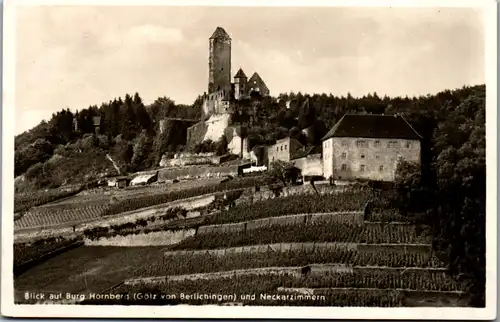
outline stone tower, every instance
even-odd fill
[[[240,68],[234,77],[234,95],[235,99],[239,99],[245,96],[246,96],[247,77],[241,68]]]
[[[209,94],[217,91],[224,90],[227,94],[231,89],[231,39],[227,32],[221,27],[217,27],[213,34],[209,39],[209,83],[208,90]]]

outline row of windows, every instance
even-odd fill
[[[369,146],[369,141],[365,140],[356,140],[355,145],[357,146],[355,147],[368,148]],[[398,141],[390,141],[388,142],[387,143],[387,148],[397,148],[401,147],[401,143]],[[373,142],[373,147],[375,148],[379,148],[383,145],[381,145],[381,141],[377,140]],[[349,141],[344,139],[341,143],[342,146],[345,147],[349,146]],[[326,148],[332,147],[331,146],[332,141],[328,141],[324,143]],[[411,142],[406,142],[405,146],[410,149],[412,145]]]
[[[364,148],[368,148],[369,146],[369,141],[365,140],[357,140],[355,143],[356,147]],[[391,141],[387,142],[387,148],[399,148],[401,145],[399,141]],[[377,140],[373,143],[374,148],[380,148],[381,146],[381,141]],[[349,141],[347,140],[343,140],[341,144],[343,147],[347,147],[349,145]],[[406,142],[406,145],[405,143],[406,148],[411,148],[411,142]],[[325,147],[329,147],[331,143],[332,142],[326,142],[326,143]]]
[[[359,166],[359,171],[361,172],[365,172],[366,168],[366,165],[363,165],[363,164]],[[343,171],[347,171],[348,167],[347,169],[347,164],[342,164],[341,166],[341,170]],[[380,172],[384,171],[384,166],[382,165],[379,166],[379,170]]]
[[[341,155],[342,160],[347,158],[347,154],[348,153],[344,152]],[[324,158],[326,159],[330,157],[331,154],[327,152],[327,153],[324,154]],[[375,155],[375,159],[378,160],[380,159],[380,156],[379,155]],[[362,154],[360,156],[361,159],[364,159],[366,155]]]
[[[283,147],[286,152],[287,150],[287,146],[286,144],[283,146],[278,146],[276,147],[276,151],[281,151],[279,150],[283,151]]]

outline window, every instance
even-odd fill
[[[364,159],[365,157],[365,155],[361,155],[361,159]]]
[[[367,141],[363,140],[357,140],[356,142],[356,146],[359,147],[367,147]]]
[[[280,146],[280,150],[283,151],[283,146]]]
[[[379,168],[379,170],[381,173],[384,169],[384,167],[382,164]]]
[[[344,171],[348,170],[347,169],[347,165],[346,164],[342,164],[341,166],[341,170]]]
[[[341,157],[343,158],[341,159],[346,159],[346,152],[343,152]]]
[[[277,151],[279,151],[279,147],[277,145],[276,150]]]
[[[343,140],[342,142],[342,146],[345,146],[343,147],[348,146],[348,141],[347,140]]]
[[[360,165],[360,172],[364,172],[365,170],[365,165]]]
[[[380,158],[377,154],[375,157],[376,161],[377,160]]]
[[[287,149],[287,145],[284,146],[286,152]]]
[[[381,145],[379,140],[376,140],[374,143],[375,148],[380,148],[380,144]]]
[[[406,148],[409,148],[407,149],[411,148],[411,142],[406,142]]]
[[[390,148],[398,148],[400,146],[398,141],[389,141],[387,147]]]

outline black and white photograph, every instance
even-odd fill
[[[496,226],[496,115],[496,2],[476,1],[453,6],[437,1],[424,5],[371,4],[283,2],[269,4],[246,1],[240,4],[212,1],[190,3],[122,1],[110,3],[7,1],[4,11],[4,58],[2,242],[2,315],[25,317],[178,317],[347,318],[472,319],[496,317]]]

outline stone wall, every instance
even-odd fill
[[[216,153],[201,153],[197,154],[186,152],[178,153],[173,158],[169,159],[165,154],[160,162],[160,167],[175,167],[179,166],[200,165],[206,164],[211,165],[219,165],[221,162],[221,157],[214,154]]]
[[[312,224],[334,222],[353,222],[360,224],[364,222],[364,211],[347,211],[345,212],[326,213],[308,214],[299,214],[286,216],[272,217],[265,218],[243,222],[227,224],[203,226],[198,228],[198,234],[229,232],[244,232],[265,227],[274,226],[280,226],[302,224]]]
[[[167,231],[162,231],[127,235],[125,236],[103,237],[96,240],[85,239],[84,242],[86,246],[112,246],[125,247],[148,246],[164,246],[177,244],[184,239],[195,235],[195,229],[188,229],[190,230]]]
[[[211,140],[215,142],[219,140],[224,134],[225,129],[229,126],[230,118],[230,114],[220,114],[212,115],[209,119],[205,121],[207,127],[207,131],[203,139],[204,140]]]
[[[196,145],[202,142],[208,129],[208,126],[203,121],[198,123],[197,123],[187,129],[187,139],[186,146],[188,150],[193,150]]]
[[[205,95],[203,100],[202,107],[203,115],[208,116],[214,114],[228,113],[230,110],[230,103],[226,95],[229,95],[223,90],[209,94]]]
[[[262,187],[261,191],[249,193],[247,192],[242,195],[236,202],[237,204],[244,203],[251,203],[264,200],[276,198],[274,192],[270,190],[266,187]],[[279,197],[298,195],[305,194],[316,194],[315,190],[314,190],[310,184],[304,183],[306,184],[301,185],[284,187],[280,192]],[[326,182],[316,182],[315,185],[316,188],[321,195],[338,193],[346,191],[351,188],[347,186],[340,187],[338,186],[331,186]]]
[[[237,165],[233,166],[191,166],[175,168],[164,168],[159,170],[158,177],[158,181],[165,181],[177,179],[185,179],[201,177],[202,178],[219,177],[223,177],[229,175],[236,177],[238,174],[238,166]]]
[[[292,161],[297,168],[301,169],[302,176],[323,176],[323,162],[321,154],[313,154],[305,157],[292,160]]]
[[[204,141],[209,140],[216,142],[225,134],[225,129],[229,126],[230,118],[230,113],[225,113],[223,114],[217,114],[211,115],[208,119],[203,122],[200,122],[192,126],[187,129],[187,147],[189,151],[192,151],[196,145]]]

